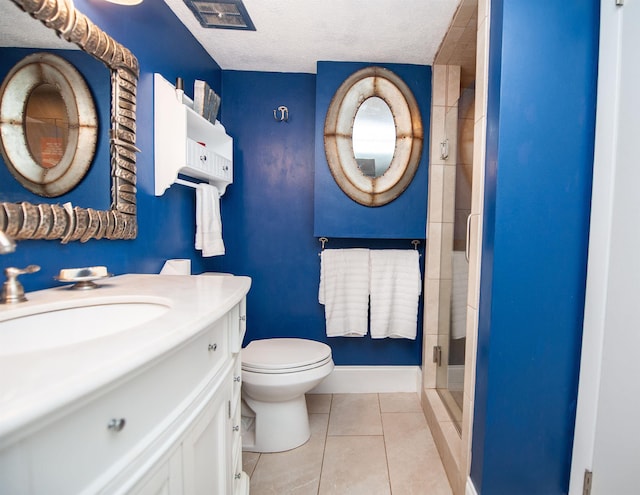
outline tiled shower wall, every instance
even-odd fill
[[[427,388],[434,389],[437,384],[446,384],[447,365],[439,367],[429,359],[434,346],[440,345],[442,349],[442,363],[448,363],[448,342],[452,280],[451,254],[454,234],[458,120],[458,104],[460,93],[460,66],[434,65],[433,70],[433,87],[429,183],[425,288],[424,349],[425,360],[423,364],[423,382]]]

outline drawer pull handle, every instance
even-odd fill
[[[242,473],[235,473],[234,477],[237,481],[238,480],[241,478]]]
[[[241,376],[235,376],[233,380],[235,382],[240,382],[241,380]]]
[[[233,426],[232,430],[235,432],[239,431],[240,427],[239,425],[234,425],[236,426]]]
[[[216,351],[217,349],[217,343],[213,343],[215,344],[209,344],[208,346],[208,350],[211,351]]]
[[[107,428],[112,431],[119,432],[125,427],[126,423],[126,422],[125,418],[113,418],[108,424]]]
[[[240,321],[246,321],[246,315],[241,315],[240,317]]]

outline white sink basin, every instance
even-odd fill
[[[143,301],[135,302],[95,302],[85,301],[82,306],[40,311],[35,307],[33,313],[0,321],[0,356],[52,349],[79,343],[121,332],[158,318],[170,309],[169,303]]]

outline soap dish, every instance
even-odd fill
[[[108,273],[106,267],[102,266],[97,266],[93,267],[89,267],[68,269],[61,269],[57,277],[53,277],[60,282],[64,282],[75,283],[71,288],[75,290],[86,290],[98,288],[98,286],[94,281],[110,277],[113,275]]]

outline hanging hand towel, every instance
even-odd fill
[[[419,262],[419,253],[415,250],[374,250],[370,251],[371,269],[370,309],[371,317],[371,337],[376,339],[389,337],[394,338],[405,338],[415,340],[417,332],[417,320],[419,296],[421,292],[421,280]]]
[[[196,188],[196,223],[195,246],[196,249],[202,250],[202,256],[207,257],[225,254],[225,249],[222,237],[222,229],[219,200],[219,193],[217,187],[204,183],[199,183]]]
[[[326,332],[328,337],[345,336],[363,336],[367,334],[368,320],[369,272],[369,249],[324,249],[321,254],[321,267],[319,293],[319,302],[325,306]]]
[[[464,251],[454,251],[452,254],[452,269],[453,273],[452,282],[450,333],[452,339],[459,339],[466,336],[467,297],[468,279],[469,265],[466,259]]]

